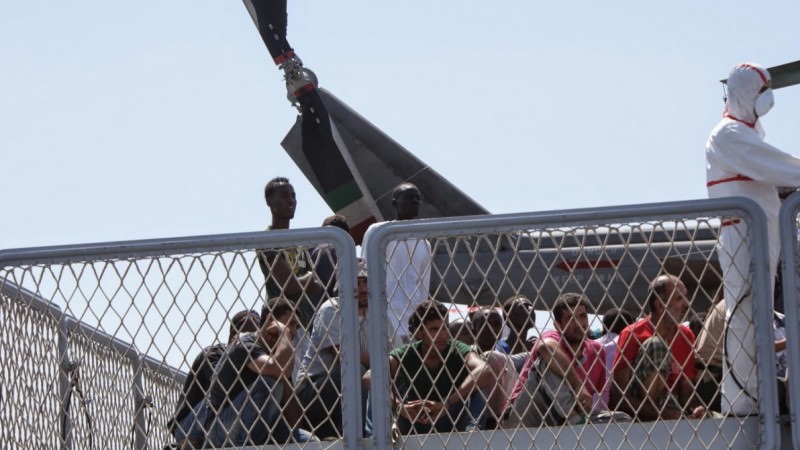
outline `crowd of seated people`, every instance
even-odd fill
[[[537,330],[532,300],[517,294],[491,307],[476,307],[463,319],[449,323],[449,307],[429,297],[402,314],[408,319],[404,330],[394,329],[388,359],[395,426],[402,433],[426,433],[616,421],[698,418],[719,407],[699,386],[712,375],[711,393],[719,390],[716,362],[696,358],[695,334],[683,324],[689,307],[686,288],[676,276],[663,275],[652,281],[646,303],[648,314],[635,321],[631,313],[614,308],[603,313],[605,333],[600,339],[591,340],[588,319],[593,301],[578,293],[564,293],[555,300],[552,312],[554,330]],[[340,349],[342,332],[336,277],[337,259],[330,248],[258,251],[258,261],[265,276],[268,298],[256,325],[253,311],[234,315],[228,343],[208,347],[196,358],[170,429],[179,448],[199,448],[203,445],[254,445],[341,438],[343,433],[341,404]],[[359,258],[357,282],[360,358],[363,377],[362,419],[365,437],[370,434],[368,393],[371,385],[368,348],[366,263]],[[294,209],[294,194],[288,180],[278,178],[264,194],[273,213],[273,229],[287,228]],[[397,191],[396,208],[418,207],[418,198],[401,196],[417,189],[411,185]],[[343,216],[331,216],[323,225],[347,227]],[[710,330],[711,313],[700,333],[701,341]],[[399,286],[387,286],[387,293],[399,290]]]

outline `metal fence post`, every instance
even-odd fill
[[[800,274],[800,260],[797,255],[798,251],[798,237],[797,218],[800,213],[800,194],[795,193],[786,199],[782,205],[780,213],[780,232],[782,267],[782,288],[786,323],[787,355],[789,391],[789,403],[791,414],[791,422],[792,440],[794,448],[800,448],[800,422],[797,417],[800,412],[800,380],[798,376],[800,372],[800,353],[797,348],[800,338],[800,295],[798,295],[798,274]]]
[[[72,449],[72,427],[68,401],[71,389],[69,375],[69,371],[71,364],[68,354],[68,327],[66,320],[63,316],[57,323],[58,329],[58,338],[57,343],[59,359],[58,366],[59,398],[60,408],[58,420],[61,431],[61,445],[63,449],[68,450]]]

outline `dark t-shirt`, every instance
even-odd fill
[[[421,353],[421,341],[415,341],[396,348],[390,352],[390,356],[399,362],[398,369],[394,381],[402,402],[423,399],[435,401],[445,401],[451,392],[461,384],[469,372],[465,362],[467,354],[472,351],[468,345],[460,341],[449,339],[447,348],[443,352],[444,363],[437,367],[431,368],[425,367]]]
[[[227,345],[222,343],[204,348],[195,358],[183,386],[182,397],[179,399],[175,416],[169,423],[170,430],[174,429],[178,422],[184,418],[190,411],[195,406],[206,397],[210,389],[215,367],[217,363],[225,353]]]
[[[257,250],[257,255],[260,269],[265,278],[266,291],[268,299],[276,297],[283,296],[296,304],[298,318],[303,328],[308,328],[313,317],[314,309],[314,302],[319,299],[310,299],[308,295],[304,295],[304,293],[290,294],[284,292],[281,285],[279,285],[271,274],[271,269],[277,257],[284,260],[290,267],[294,275],[299,276],[303,275],[311,270],[310,257],[307,251],[303,248],[288,248],[279,250]]]
[[[208,398],[211,409],[208,416],[214,416],[219,411],[231,405],[230,403],[242,390],[251,385],[260,375],[248,368],[247,364],[260,356],[268,353],[259,343],[259,336],[256,332],[240,334],[234,342],[228,346],[225,353],[218,363],[215,371]]]

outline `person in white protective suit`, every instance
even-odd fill
[[[769,71],[757,64],[740,64],[730,72],[727,83],[727,96],[722,120],[712,131],[706,145],[707,186],[709,198],[740,196],[752,199],[763,208],[767,218],[770,266],[770,281],[775,278],[780,248],[778,219],[780,204],[777,186],[800,186],[800,159],[778,149],[764,141],[764,132],[759,120],[771,109],[774,103]],[[723,219],[719,240],[719,261],[723,271],[724,298],[726,303],[726,318],[728,325],[723,365],[722,412],[736,414],[757,414],[757,380],[755,372],[755,338],[753,320],[753,300],[750,287],[750,255],[747,224],[735,217],[727,217]],[[773,308],[773,298],[771,294],[769,299],[755,299]]]

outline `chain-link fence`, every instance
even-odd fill
[[[363,250],[369,267],[358,266],[352,241],[341,230],[327,228],[0,252],[0,370],[3,374],[0,438],[9,448],[158,448],[170,444],[230,446],[295,443],[311,448],[330,445],[354,448],[370,443],[376,448],[666,448],[771,448],[779,444],[777,401],[776,370],[773,312],[760,301],[716,301],[739,280],[745,280],[750,298],[769,298],[770,270],[763,213],[750,201],[731,199],[644,206],[387,223],[372,230]],[[617,329],[618,338],[590,336],[590,322],[614,316],[613,309],[631,312],[627,331]],[[726,309],[749,310],[744,328],[726,335]],[[753,397],[753,415],[714,414]],[[722,303],[722,331],[711,327],[711,313]],[[734,369],[747,374],[720,396]],[[786,336],[797,332],[787,311]],[[469,312],[452,323],[453,310]],[[707,358],[699,342],[710,342]]]
[[[289,389],[303,356],[305,340],[297,337],[282,349],[283,359],[265,363],[257,356],[281,353],[268,344],[272,331],[281,331],[284,341],[292,334],[309,335],[308,317],[296,333],[296,312],[303,302],[321,302],[331,297],[318,289],[291,301],[289,326],[280,325],[269,309],[262,311],[270,283],[280,282],[285,290],[295,274],[280,279],[277,273],[288,254],[310,255],[320,246],[343,259],[335,264],[341,306],[335,329],[353,329],[357,326],[354,279],[355,247],[344,231],[331,229],[287,231],[5,251],[0,253],[0,368],[3,374],[0,438],[5,448],[161,448],[185,438],[193,421],[180,421],[175,412],[199,411],[202,405],[187,404],[188,376],[200,389],[200,397],[208,397],[218,384],[223,397],[234,394],[236,382],[218,380],[211,364],[211,379],[200,380],[204,374],[191,370],[196,355],[204,355],[212,343],[223,349],[221,359],[230,363],[236,356],[225,354],[226,342],[233,346],[249,342],[248,355],[235,369],[237,380],[270,365],[276,388],[262,399],[264,404],[274,402],[280,410],[289,410],[292,397]],[[360,417],[361,403],[358,340],[343,332],[337,350],[336,377],[342,381],[336,392],[347,417]],[[265,410],[242,429],[243,410],[234,410],[233,421],[224,423],[220,445],[259,444],[248,435],[259,427],[270,436],[260,443],[278,443],[282,417],[267,424]],[[229,319],[238,311],[253,319],[253,333],[229,333]],[[339,434],[351,449],[361,436],[361,422],[346,421]],[[264,271],[259,264],[264,252],[275,255]],[[298,440],[302,437],[288,432],[283,442]],[[206,421],[199,418],[193,423],[205,431]],[[266,316],[267,326],[259,327],[260,315]],[[246,437],[242,442],[233,438],[235,431]],[[218,419],[226,412],[219,408],[213,410]],[[289,270],[300,269],[293,260]]]
[[[796,378],[796,374],[800,373],[800,354],[796,349],[796,343],[800,342],[800,283],[798,283],[798,274],[800,274],[800,258],[798,258],[798,240],[800,213],[800,194],[793,194],[784,201],[780,214],[780,235],[782,267],[782,297],[786,320],[786,339],[787,343],[786,360],[787,370],[784,378],[789,397],[788,407],[792,413],[792,443],[794,448],[800,448],[800,424],[797,420],[797,411],[800,411],[800,383],[793,381],[792,376]]]
[[[387,325],[370,329],[372,429],[378,446],[401,440],[403,447],[460,448],[485,444],[567,448],[625,447],[690,448],[772,447],[779,440],[776,384],[759,381],[776,379],[771,309],[745,298],[771,298],[765,244],[766,228],[763,213],[750,202],[730,199],[621,208],[388,223],[368,233],[364,246],[369,265],[370,321],[389,316]],[[630,311],[634,324],[619,333],[615,350],[589,338],[589,315],[605,315],[612,307]],[[708,330],[702,319],[730,282],[731,272],[748,281],[749,297],[723,301],[722,330]],[[428,287],[437,302],[479,304],[490,308],[473,308],[464,322],[449,328],[446,307],[418,296],[411,280]],[[510,312],[520,302],[553,315],[548,323],[530,322],[527,335],[513,329],[527,307]],[[695,333],[705,334],[722,355],[717,363],[700,361],[695,355]],[[725,309],[747,310],[746,325],[738,334],[725,332]],[[720,236],[732,225],[736,246],[718,247]],[[757,400],[746,414],[734,410],[742,400]],[[716,404],[714,398],[733,377],[733,384]],[[505,324],[493,317],[505,313]],[[606,359],[606,349],[615,355]]]

